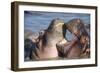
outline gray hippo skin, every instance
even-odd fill
[[[88,46],[90,45],[86,43],[88,42],[89,44],[89,36],[87,32],[86,31],[83,21],[79,19],[73,19],[69,21],[70,22],[65,23],[65,27],[67,31],[68,29],[71,33],[75,35],[75,36],[72,41],[67,42],[62,44],[63,43],[57,43],[57,47],[59,54],[61,57],[65,57],[69,59],[75,59],[73,58],[77,59],[80,58],[81,54],[82,56],[83,51],[85,51],[87,47]]]
[[[64,21],[58,18],[53,20],[52,20],[49,26],[45,31],[44,34],[38,37],[38,42],[35,43],[36,45],[34,49],[32,50],[31,59],[34,60],[42,60],[51,59],[55,59],[59,57],[58,55],[58,51],[56,45],[58,42],[64,39],[65,39],[66,30],[64,25]]]

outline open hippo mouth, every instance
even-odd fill
[[[68,58],[72,59],[73,58],[80,58],[81,52],[87,51],[86,50],[86,49],[91,47],[87,47],[90,45],[89,40],[89,36],[85,28],[83,21],[80,19],[73,19],[68,22],[64,24],[64,29],[69,30],[69,32],[70,32],[74,35],[75,35],[73,39],[71,41],[67,42],[63,40],[59,43],[57,43],[58,50],[59,52],[59,56]],[[66,43],[61,43],[64,42]]]
[[[84,23],[81,19],[73,19],[68,22],[64,24],[66,25],[65,26],[66,30],[70,30],[69,31],[80,39],[80,37],[84,35],[85,36],[89,39],[90,37],[89,33],[87,32],[86,27]]]
[[[64,21],[62,19],[58,18],[57,18],[53,20],[52,20],[47,30],[48,31],[52,32],[56,31],[57,32],[61,32],[62,34],[63,30],[62,30],[64,26]]]
[[[41,58],[41,60],[54,58],[58,58],[58,53],[56,45],[57,43],[65,38],[66,30],[64,22],[62,19],[56,18],[57,19],[53,19],[48,27],[42,35],[43,36],[39,35],[40,36],[36,39],[39,41],[34,41],[33,44],[31,43],[33,46],[36,45],[35,47],[32,47],[31,51],[32,51],[30,55],[30,59],[33,60],[40,60]],[[27,48],[28,45],[28,47],[32,46],[29,44],[25,47]],[[28,41],[29,42],[30,44],[30,41]]]
[[[60,41],[60,39],[61,41],[64,37],[65,39],[66,31],[65,25],[63,20],[59,18],[55,18],[57,19],[52,20],[48,28],[46,29],[47,33],[51,34],[50,35],[50,38],[54,39],[55,41],[56,39]],[[48,37],[49,37],[49,36],[48,35]]]
[[[82,35],[80,34],[84,33],[82,32],[86,33],[84,24],[82,20],[80,19],[73,19],[69,21],[70,22],[65,23],[66,27],[66,29],[70,31],[72,33],[78,37]]]

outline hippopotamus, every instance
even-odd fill
[[[90,46],[89,41],[89,36],[87,32],[86,31],[83,21],[80,19],[73,19],[69,21],[70,22],[65,23],[65,27],[67,31],[68,30],[73,34],[76,36],[72,39],[74,40],[72,40],[68,42],[68,41],[62,44],[63,41],[58,43],[57,42],[57,47],[59,54],[61,57],[65,57],[71,59],[76,58],[80,58],[80,55],[82,57],[83,52],[86,51],[87,45],[89,49],[89,44]]]
[[[43,33],[40,35],[39,35],[37,39],[34,39],[38,41],[34,41],[30,40],[34,43],[30,43],[34,46],[30,48],[33,48],[31,49],[30,58],[32,60],[43,60],[54,59],[58,59],[59,55],[58,56],[58,51],[56,45],[56,44],[62,40],[66,39],[65,38],[66,33],[66,29],[64,23],[65,22],[61,19],[58,18],[54,19],[53,19],[47,29],[45,29]],[[67,43],[67,40],[66,41]]]

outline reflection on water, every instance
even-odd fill
[[[90,14],[76,13],[68,13],[54,12],[44,12],[30,11],[24,11],[24,28],[25,30],[29,30],[33,32],[38,32],[47,28],[51,21],[56,18],[59,18],[64,20],[64,22],[68,22],[70,20],[75,18],[79,18],[83,20],[83,21],[86,25],[89,24],[90,26]],[[74,35],[67,31],[66,34],[67,32],[66,37],[69,41],[70,40],[72,39]]]

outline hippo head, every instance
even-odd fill
[[[64,21],[62,19],[58,18],[54,19],[53,19],[50,24],[48,28],[48,30],[52,30],[51,29],[53,30],[64,25]]]
[[[53,32],[54,34],[58,34],[58,36],[64,35],[63,36],[65,36],[65,33],[66,33],[66,29],[64,28],[65,27],[64,21],[61,19],[59,18],[54,19],[51,22],[49,26],[48,29],[47,29],[49,32]],[[56,36],[57,36],[57,35]]]

